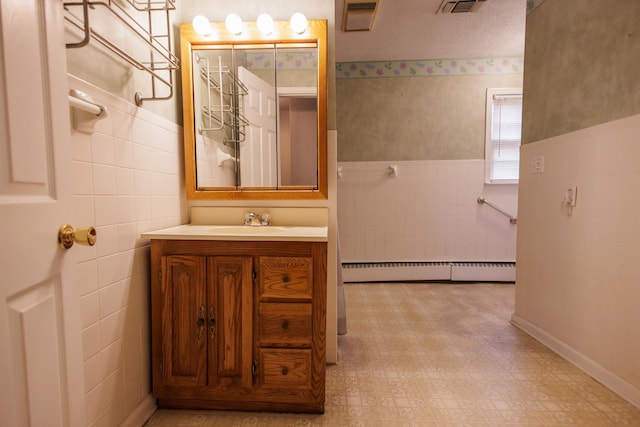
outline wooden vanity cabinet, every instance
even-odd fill
[[[265,242],[153,239],[151,243],[152,363],[153,393],[160,407],[303,412],[324,413],[326,343],[326,242]]]

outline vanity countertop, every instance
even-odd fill
[[[151,239],[176,240],[215,240],[238,241],[305,241],[326,242],[328,238],[328,227],[324,226],[274,226],[198,225],[187,224],[174,227],[142,233],[142,238]]]

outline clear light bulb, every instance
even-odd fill
[[[274,27],[274,23],[272,18],[268,13],[263,13],[258,16],[257,21],[257,25],[261,32],[266,35],[270,35],[273,31]]]
[[[301,34],[306,30],[307,26],[307,20],[304,14],[298,12],[293,14],[290,20],[290,25],[294,32]]]
[[[192,23],[194,30],[199,34],[203,36],[209,36],[212,30],[211,25],[209,21],[205,16],[201,15],[197,15],[193,18]]]
[[[234,35],[239,35],[242,31],[243,27],[243,23],[241,17],[236,14],[230,14],[226,17],[225,22],[226,28]]]

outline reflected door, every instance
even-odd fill
[[[249,123],[246,128],[246,138],[240,144],[240,187],[277,187],[278,163],[276,127],[277,119],[275,88],[245,68],[238,66],[238,78],[247,87],[247,95],[243,97],[244,109],[244,115]]]

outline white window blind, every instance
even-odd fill
[[[487,129],[485,155],[486,183],[517,183],[519,178],[519,158],[521,138],[522,104],[522,98],[521,89],[487,89]]]

